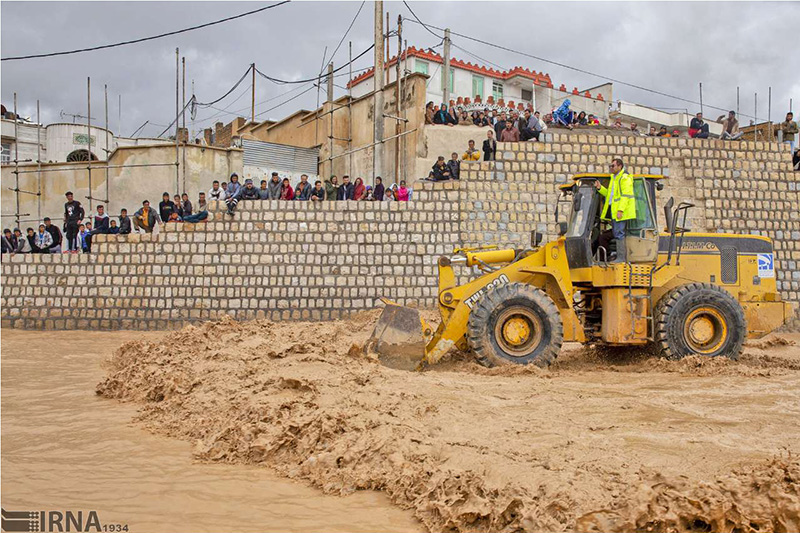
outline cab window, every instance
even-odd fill
[[[634,194],[636,206],[636,218],[628,222],[628,232],[636,232],[647,229],[655,229],[655,223],[649,198],[647,194],[645,180],[641,178],[634,178]]]

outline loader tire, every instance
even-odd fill
[[[721,287],[705,283],[691,283],[673,289],[662,297],[654,310],[654,349],[657,356],[673,360],[678,360],[690,355],[724,356],[736,361],[740,357],[747,331],[746,322],[743,309],[737,300]]]
[[[484,294],[472,310],[468,321],[467,336],[468,344],[480,364],[489,367],[507,364],[525,364],[533,363],[541,367],[547,367],[558,355],[563,339],[563,327],[559,311],[550,297],[540,289],[524,283],[511,283],[495,287]]]

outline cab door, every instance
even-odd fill
[[[658,234],[656,226],[654,198],[644,178],[636,177],[634,181],[634,194],[636,205],[636,218],[628,221],[626,236],[627,259],[632,263],[655,263],[658,255]]]

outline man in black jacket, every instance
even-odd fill
[[[49,253],[61,253],[62,249],[62,239],[63,239],[61,231],[56,226],[51,223],[51,219],[48,217],[44,218],[45,229],[50,233],[52,237],[53,243],[49,248]]]
[[[65,204],[64,219],[64,230],[66,234],[68,250],[77,252],[79,249],[77,241],[78,227],[85,216],[84,210],[79,201],[74,200],[74,196],[72,192],[65,193],[67,200]]]
[[[119,234],[130,234],[132,230],[132,225],[131,220],[127,213],[127,209],[123,208],[121,211],[119,219]]]
[[[343,175],[343,184],[338,188],[337,195],[337,200],[349,200],[353,198],[354,192],[354,185],[350,181],[349,175]]]
[[[505,113],[502,113],[499,119],[494,126],[495,134],[496,138],[500,138],[500,134],[506,127],[507,122]]]

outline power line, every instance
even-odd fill
[[[196,102],[196,105],[202,107],[207,107],[212,105],[222,100],[232,93],[242,82],[250,73],[254,66],[251,64],[242,76],[236,83],[233,87],[222,96],[211,102],[207,103]]]
[[[343,43],[343,42],[355,23],[363,8],[367,0],[363,0],[356,14],[338,44],[331,56],[329,61],[332,61]],[[324,57],[322,62],[325,63]]]
[[[328,74],[323,75],[321,74],[314,77],[305,79],[292,81],[288,80],[284,80],[268,76],[256,68],[256,72],[264,78],[278,84],[299,84],[311,82],[319,82],[324,77]],[[347,67],[351,64],[355,62],[374,48],[375,44],[371,45],[357,56],[353,58],[353,60],[340,66],[332,71],[335,73]]]
[[[259,117],[292,101],[296,99],[310,91],[316,88],[315,84],[309,87],[304,91],[285,101],[271,108],[261,112],[254,116]]]
[[[599,74],[576,67],[523,52],[497,44],[463,34],[450,30],[451,35],[455,35],[481,44],[517,54],[539,61],[547,63],[595,77],[621,85],[673,99],[696,105],[700,105],[698,102],[678,96],[617,79]],[[411,9],[406,0],[402,1],[416,20],[405,18],[402,19],[422,25],[428,31],[439,37],[431,28],[444,32],[444,29],[433,25],[422,22]],[[729,109],[713,106],[705,103],[704,106],[721,111],[726,111]],[[741,114],[742,117],[755,118],[745,114]]]
[[[138,43],[183,33],[211,26],[255,14],[290,2],[292,0],[283,0],[281,2],[237,15],[195,26],[183,29],[148,37],[93,47],[59,52],[2,58],[1,61],[11,61],[60,56],[105,49]]]

